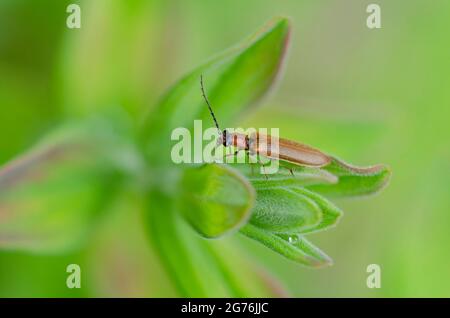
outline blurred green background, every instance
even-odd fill
[[[302,267],[239,235],[224,238],[248,255],[257,268],[263,269],[279,280],[289,295],[303,297],[413,297],[450,296],[450,161],[449,144],[450,92],[450,0],[375,1],[381,6],[382,28],[371,30],[366,27],[366,6],[373,1],[352,0],[306,1],[229,0],[149,1],[42,1],[3,0],[0,5],[0,165],[26,149],[61,119],[79,117],[117,107],[124,108],[132,121],[139,122],[167,88],[184,74],[210,57],[244,38],[274,16],[291,17],[293,29],[291,48],[281,81],[259,110],[242,119],[241,125],[253,127],[280,127],[281,136],[305,142],[359,165],[385,163],[391,166],[393,173],[391,184],[380,194],[366,199],[336,202],[346,212],[339,225],[332,230],[313,235],[310,239],[335,259],[334,267],[316,270]],[[171,280],[148,241],[140,216],[142,205],[131,193],[124,193],[83,248],[67,254],[45,255],[1,250],[0,255],[0,296],[80,297],[101,296],[178,296]],[[80,264],[82,271],[82,289],[66,288],[66,266],[72,263]],[[66,7],[70,2],[81,5],[82,29],[66,28]],[[381,265],[382,288],[369,290],[366,285],[366,266],[373,263]]]

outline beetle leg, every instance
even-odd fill
[[[293,168],[290,168],[288,169],[290,173],[292,176],[293,177],[295,177],[294,173],[292,169]]]
[[[240,151],[241,150],[237,150],[233,153],[225,155],[225,157],[234,156],[236,156]]]
[[[268,179],[268,177],[266,173],[265,174],[265,169],[264,165],[260,166],[262,167],[263,173],[266,179],[267,181]]]
[[[239,152],[240,151],[239,149],[237,150],[233,153],[226,154],[225,157],[224,155],[225,161],[226,163],[230,163],[228,160],[229,157],[235,157]],[[234,158],[233,158],[231,163],[235,163],[233,162],[235,161],[234,159]]]

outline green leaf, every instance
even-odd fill
[[[307,233],[316,232],[334,226],[342,215],[342,211],[332,203],[321,196],[304,188],[293,186],[285,186],[277,188],[257,189],[257,198],[255,207],[253,210],[250,223],[260,228],[276,233]]]
[[[275,188],[271,189],[257,190],[257,201],[250,220],[250,223],[262,229],[278,233],[297,233],[316,225],[322,220],[322,212],[320,208],[314,201],[303,195],[295,192],[287,188]]]
[[[50,252],[64,250],[75,246],[85,239],[86,235],[108,202],[108,198],[117,187],[117,182],[120,177],[118,171],[110,159],[105,153],[103,145],[108,144],[105,139],[106,135],[100,137],[95,133],[100,128],[90,129],[84,126],[79,129],[63,128],[43,139],[37,146],[18,158],[6,164],[0,171],[0,248],[21,249],[39,252]]]
[[[303,233],[301,234],[316,232],[322,230],[327,229],[337,224],[338,221],[343,214],[343,212],[331,202],[326,199],[320,195],[303,188],[293,187],[289,189],[296,193],[304,196],[308,198],[314,202],[319,208],[321,212],[322,217],[320,222],[313,226],[308,228],[298,233]]]
[[[282,187],[293,187],[295,186],[300,187],[318,184],[332,184],[337,182],[338,178],[330,172],[320,169],[302,166],[289,166],[280,161],[279,164],[280,164],[278,172],[274,174],[266,175],[260,172],[260,165],[251,163],[252,164],[232,164],[231,166],[235,168],[245,175],[251,182],[255,189],[268,189]]]
[[[346,197],[370,195],[379,191],[386,186],[389,181],[391,174],[389,167],[382,165],[377,165],[369,167],[358,167],[350,165],[333,157],[333,161],[328,165],[329,166],[322,168],[338,177],[338,182],[334,184],[321,184],[308,186],[307,188],[314,192],[330,197]]]
[[[220,125],[224,128],[235,120],[245,107],[260,100],[265,95],[272,84],[278,73],[287,49],[290,27],[287,19],[281,18],[272,21],[256,34],[241,44],[226,51],[196,69],[182,79],[169,90],[158,105],[150,114],[143,126],[142,137],[142,146],[153,163],[165,163],[170,159],[165,156],[161,156],[161,153],[171,153],[162,150],[171,148],[170,135],[174,128],[181,127],[192,129],[194,119],[201,119],[210,127],[214,126],[200,89],[200,75],[203,75],[206,92],[218,119]]]
[[[324,253],[304,238],[295,234],[291,235],[281,234],[276,234],[259,228],[250,224],[248,224],[239,231],[242,233],[252,239],[257,241],[276,252],[292,260],[304,265],[314,267],[320,267],[330,265],[332,264],[332,260]]]
[[[181,212],[192,226],[202,235],[209,238],[221,236],[237,229],[247,221],[250,215],[250,211],[253,206],[255,199],[255,195],[254,190],[250,183],[238,173],[225,165],[213,164],[208,164],[197,167],[186,169],[183,174],[180,184],[178,207]]]

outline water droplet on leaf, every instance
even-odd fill
[[[298,242],[298,236],[296,235],[292,235],[294,236],[289,236],[288,241],[290,244],[294,244]]]

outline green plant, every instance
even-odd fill
[[[13,160],[0,171],[0,241],[3,248],[24,250],[43,253],[56,253],[76,247],[83,243],[112,203],[116,193],[130,189],[146,200],[145,218],[151,243],[156,247],[167,271],[183,296],[230,296],[265,295],[275,293],[229,243],[203,239],[220,237],[237,231],[263,244],[282,255],[307,266],[321,266],[329,264],[332,260],[304,237],[308,233],[327,229],[335,225],[342,213],[327,197],[356,196],[373,193],[385,185],[391,174],[385,165],[359,169],[335,159],[324,168],[294,167],[294,177],[289,174],[289,167],[282,167],[278,174],[268,179],[250,174],[248,165],[232,166],[218,164],[194,165],[174,165],[170,159],[170,134],[175,127],[186,127],[192,130],[194,119],[211,120],[199,90],[199,78],[202,73],[208,78],[208,92],[217,116],[225,126],[230,126],[244,110],[260,101],[273,84],[283,63],[289,40],[289,22],[285,19],[275,19],[259,32],[241,44],[217,56],[190,73],[173,86],[150,113],[141,128],[137,129],[128,123],[121,112],[107,112],[79,121],[66,122],[42,139],[38,145],[19,158]]]

